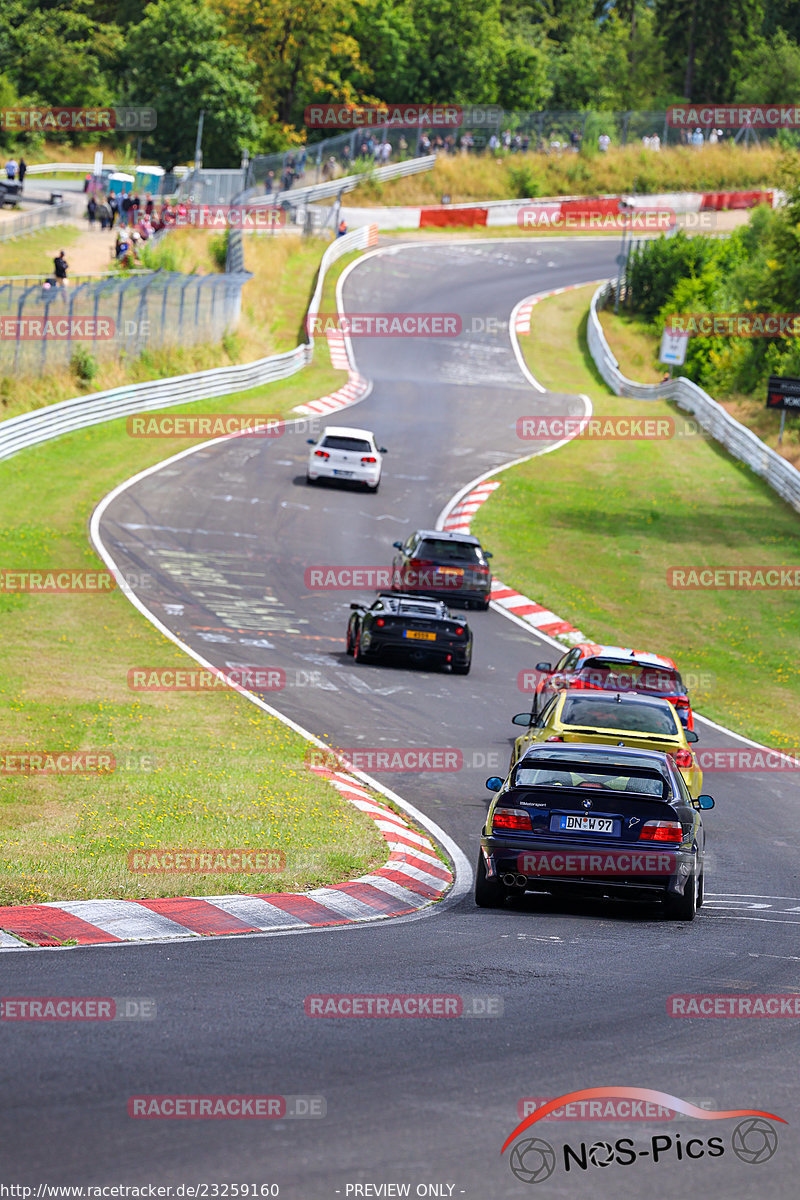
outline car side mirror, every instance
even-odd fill
[[[307,444],[312,445],[316,444],[315,443],[315,439],[309,438],[307,440]]]
[[[392,544],[394,548],[398,548],[396,549],[402,550],[402,543],[399,541],[394,541]]]
[[[388,450],[384,447],[379,447],[379,452],[384,455],[388,453]]]
[[[707,794],[700,794],[697,798],[698,807],[703,810],[708,810],[713,808],[715,804],[713,797]]]
[[[363,607],[360,603],[356,602],[350,602],[350,610],[359,610]]]
[[[535,718],[532,713],[518,713],[512,719],[512,723],[527,727],[533,726]]]
[[[536,665],[536,670],[548,673],[552,672],[552,665],[548,662],[541,662]]]
[[[687,730],[685,735],[687,742],[691,743],[695,743],[699,741],[699,737],[697,733],[693,730]]]
[[[486,788],[491,791],[496,792],[501,790],[504,782],[502,778],[494,776],[486,780]]]
[[[484,558],[489,559],[493,557],[493,553],[492,552],[484,551]]]

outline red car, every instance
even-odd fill
[[[566,688],[582,688],[620,692],[626,691],[665,698],[673,704],[683,725],[690,730],[694,728],[692,709],[688,693],[674,662],[668,657],[621,647],[585,642],[572,647],[553,668],[549,662],[539,662],[535,669],[543,674],[536,684],[533,700],[533,712],[538,715],[559,690]]]

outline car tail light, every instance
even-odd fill
[[[377,459],[373,456],[366,456],[361,458],[361,463],[372,464],[376,463]]]
[[[383,627],[385,624],[385,619],[383,618],[377,618],[376,623],[377,627]]]
[[[489,575],[489,567],[487,566],[476,565],[473,569],[474,569],[475,573],[483,575]]]
[[[330,457],[329,453],[322,450],[315,450],[315,457],[319,457],[323,459],[327,459]]]
[[[529,814],[523,809],[498,807],[493,814],[492,826],[493,830],[531,830],[531,823]]]
[[[681,824],[676,821],[653,821],[645,822],[640,834],[640,840],[646,840],[657,842],[679,843],[683,841],[683,832]]]
[[[677,766],[681,768],[691,768],[694,762],[693,757],[690,751],[683,749],[674,752],[673,756]]]
[[[545,739],[548,742],[564,742],[564,738],[559,735],[552,735]]]
[[[437,565],[433,562],[428,560],[422,560],[411,558],[408,563],[409,567],[416,569],[434,567]]]
[[[463,626],[457,626],[455,630],[455,635],[459,636],[463,635],[465,631]]]
[[[684,697],[678,697],[671,700],[675,707],[679,708],[690,709],[690,704],[688,698]]]

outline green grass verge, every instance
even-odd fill
[[[76,226],[62,225],[20,235],[16,240],[0,243],[0,275],[5,276],[34,275],[42,278],[53,273],[53,259],[61,248],[65,249],[72,245],[82,232]]]
[[[194,663],[143,619],[122,594],[34,596],[0,593],[4,653],[0,662],[1,752],[106,749],[116,755],[118,770],[103,776],[0,776],[0,904],[13,904],[103,896],[132,897],[294,890],[329,884],[367,871],[386,859],[385,844],[370,821],[342,800],[332,788],[302,767],[307,742],[234,693],[134,693],[127,688],[127,671],[133,666],[190,668]],[[54,565],[83,569],[102,567],[87,541],[87,523],[94,506],[116,483],[192,443],[185,440],[137,440],[129,438],[122,420],[61,438],[0,463],[0,566],[8,569]],[[271,875],[141,875],[127,871],[127,851],[144,846],[181,847],[272,848],[285,854],[286,869]],[[263,412],[288,413],[296,403],[312,399],[342,383],[346,375],[318,362],[291,379],[234,396],[163,411],[170,413]],[[327,278],[325,303],[332,306],[334,281],[350,255]],[[319,346],[318,361],[328,358],[326,348]]]
[[[577,441],[502,474],[502,486],[474,520],[474,532],[493,550],[496,575],[559,614],[597,641],[653,650],[674,657],[683,673],[702,680],[692,691],[697,710],[743,734],[778,748],[800,745],[800,704],[796,665],[800,649],[796,594],[787,591],[673,590],[667,584],[668,567],[797,565],[800,517],[746,467],[734,461],[710,438],[695,435],[667,441]],[[586,317],[591,288],[583,288],[542,302],[536,307],[531,335],[521,339],[525,356],[535,376],[550,390],[589,394],[597,416],[678,416],[680,411],[662,402],[640,402],[613,397],[596,373],[586,343]]]

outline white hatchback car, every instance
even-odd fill
[[[378,448],[373,433],[364,429],[345,427],[327,426],[317,440],[307,439],[310,446],[307,471],[307,482],[312,485],[320,479],[340,480],[364,484],[369,491],[377,492],[380,483],[382,466],[382,455],[387,452],[385,448]]]

